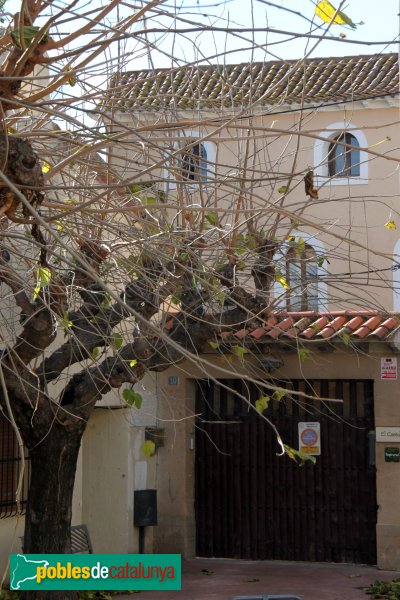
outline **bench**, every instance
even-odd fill
[[[71,554],[80,553],[86,553],[93,554],[93,549],[88,529],[85,524],[71,526]],[[24,544],[24,539],[23,537],[20,537],[22,549]]]
[[[79,525],[71,526],[71,553],[93,553],[93,549],[88,529],[84,523]]]

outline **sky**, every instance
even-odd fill
[[[316,0],[214,0],[163,0],[146,26],[164,29],[163,33],[148,34],[147,38],[154,46],[152,50],[143,51],[143,47],[133,38],[123,47],[126,51],[126,69],[138,69],[154,67],[167,67],[192,61],[237,63],[253,60],[297,59],[311,52],[311,56],[333,56],[398,51],[399,27],[399,10],[400,0],[347,0],[343,9],[354,23],[360,23],[354,31],[348,26],[333,25],[323,41],[305,38],[304,34],[311,32],[317,36],[326,32],[327,27],[314,13]],[[264,31],[224,33],[189,32],[185,34],[167,33],[168,29],[200,23],[207,26],[264,29]],[[115,24],[120,17],[132,14],[132,6],[144,6],[149,0],[121,1],[118,15],[114,13],[110,25]],[[79,0],[78,10],[83,11],[107,4],[107,0]],[[7,0],[5,10],[13,14],[20,8],[21,0]],[[286,36],[265,32],[265,28],[294,32],[298,36]],[[75,25],[68,22],[62,33],[68,33]],[[70,3],[59,0],[53,6],[64,6]],[[342,0],[331,0],[336,8]]]
[[[310,51],[312,56],[334,56],[394,51],[398,51],[399,27],[399,0],[348,0],[345,4],[345,13],[356,23],[362,23],[354,30],[349,27],[333,25],[323,41],[305,39],[302,35],[311,31],[317,35],[323,34],[327,27],[318,17],[314,15],[316,0],[275,0],[271,3],[264,0],[233,0],[221,2],[217,0],[213,6],[210,0],[184,0],[176,2],[177,14],[182,18],[196,18],[202,22],[224,27],[233,26],[264,28],[289,31],[297,34],[301,37],[286,36],[262,32],[255,32],[253,40],[250,32],[243,33],[243,39],[233,36],[203,34],[195,41],[199,48],[198,56],[213,56],[214,46],[217,55],[225,47],[230,51],[225,61],[232,63],[254,60],[294,59],[300,58]],[[174,57],[181,55],[183,60],[190,60],[195,38],[193,34],[175,40]],[[163,58],[159,53],[153,52],[153,60],[158,61],[159,66],[167,66],[160,63],[168,62],[168,58]],[[337,8],[340,0],[332,1]],[[378,45],[372,45],[373,42],[384,42]],[[254,41],[258,47],[254,49]]]

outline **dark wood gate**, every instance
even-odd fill
[[[295,380],[278,383],[288,392],[280,401],[271,401],[265,414],[277,427],[285,443],[298,449],[298,422],[317,421],[321,424],[321,453],[315,465],[307,463],[300,467],[286,456],[278,457],[279,447],[271,427],[234,392],[244,395],[254,403],[262,392],[240,380],[223,380],[223,384],[231,390],[209,382],[199,382],[197,400],[196,454],[196,480],[195,503],[198,556],[255,559],[344,562],[376,564],[376,490],[375,471],[369,451],[369,432],[374,429],[373,400],[373,382],[368,380]],[[300,400],[291,390],[305,392],[316,397],[343,398],[343,404],[313,400]]]

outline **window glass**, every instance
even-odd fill
[[[184,180],[199,181],[206,181],[208,173],[207,151],[203,142],[193,146],[183,153],[182,168],[182,176]]]
[[[313,310],[318,310],[318,283],[317,278],[318,272],[317,257],[315,252],[312,247],[306,245],[303,250],[292,248],[288,250],[286,257],[286,279],[289,286],[287,293],[287,308],[292,311]]]
[[[329,146],[328,157],[328,174],[332,177],[355,177],[360,176],[360,150],[358,141],[356,137],[347,132],[334,137]],[[341,144],[345,144],[353,146],[353,148],[347,148]]]

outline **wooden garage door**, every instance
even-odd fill
[[[272,400],[265,414],[277,426],[286,444],[298,449],[298,422],[320,421],[322,453],[315,466],[308,462],[300,467],[286,456],[278,457],[279,448],[272,430],[265,421],[230,390],[210,382],[199,381],[197,399],[196,456],[196,491],[195,496],[197,556],[229,558],[348,562],[376,564],[376,496],[375,467],[370,465],[369,432],[374,429],[373,406],[373,382],[365,380],[323,380],[313,381],[295,380],[278,383],[288,391],[280,401]],[[255,402],[262,392],[240,380],[223,380],[223,384]],[[305,392],[316,397],[343,398],[343,404],[313,400],[300,400],[290,390]]]

